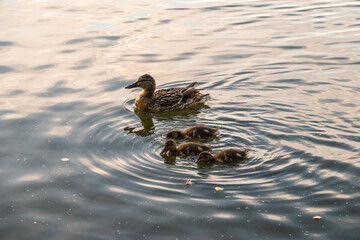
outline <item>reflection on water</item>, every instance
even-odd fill
[[[359,63],[359,1],[332,0],[263,2],[259,1],[79,1],[71,2],[15,0],[1,1],[0,54],[0,239],[305,239],[358,239],[360,218],[358,212],[360,161],[359,142],[360,138]],[[160,157],[166,132],[172,129],[185,129],[196,124],[222,127],[217,137],[207,142],[217,151],[228,147],[251,148],[249,158],[234,165],[198,165],[195,157]],[[179,87],[197,81],[197,86],[212,97],[205,106],[176,113],[150,114],[134,109],[134,100],[139,92],[123,89],[144,72],[154,76],[160,88]],[[323,217],[318,222],[312,219],[317,215]],[[194,184],[186,185],[188,178]]]
[[[155,126],[154,128],[153,118],[153,114],[145,112],[141,110],[135,109],[134,112],[139,118],[141,122],[142,128],[143,129],[138,130],[134,127],[126,127],[123,129],[129,133],[134,133],[139,136],[144,137],[154,134]]]
[[[141,122],[142,128],[143,129],[139,129],[135,127],[131,127],[129,126],[124,128],[125,131],[129,133],[134,133],[139,136],[144,137],[154,134],[155,130],[153,119],[154,118],[158,121],[176,121],[176,119],[190,119],[200,113],[200,109],[203,108],[208,108],[210,107],[205,104],[200,104],[198,105],[193,107],[189,109],[173,112],[157,113],[149,113],[138,109],[134,109],[134,113],[138,116]]]

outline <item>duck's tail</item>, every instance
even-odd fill
[[[194,82],[192,83],[186,87],[184,88],[187,89],[193,87],[197,82]]]
[[[209,94],[206,94],[202,95],[200,102],[199,100],[200,103],[204,103],[208,100],[210,99],[210,95]]]

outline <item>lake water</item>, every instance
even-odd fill
[[[359,239],[360,228],[360,2],[339,0],[273,1],[98,1],[45,1],[3,0],[0,6],[0,239],[261,239]],[[165,141],[164,134],[171,129],[183,129],[196,124],[222,127],[218,136],[209,143],[217,150],[231,147],[252,148],[248,159],[235,165],[198,166],[194,158],[162,158],[159,154]],[[136,111],[133,103],[140,89],[127,90],[123,88],[145,73],[149,73],[156,79],[158,88],[180,87],[197,80],[197,86],[213,97],[204,106],[179,113],[151,114]],[[223,191],[215,191],[215,187],[222,187]],[[185,185],[189,178],[193,185]],[[318,222],[313,216],[322,216]]]

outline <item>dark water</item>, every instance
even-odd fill
[[[354,1],[129,1],[8,1],[0,1],[0,239],[359,239],[360,233],[360,133],[360,1]],[[220,135],[209,143],[217,150],[229,147],[249,148],[253,150],[248,159],[234,166],[198,166],[192,158],[183,159],[163,158],[159,156],[166,131],[175,128],[183,129],[194,124],[221,126]],[[122,89],[143,73],[150,73],[156,78],[159,87],[179,87],[194,81],[213,97],[205,106],[176,114],[150,114],[134,111],[134,100],[139,91]],[[319,222],[312,219],[317,215],[323,217]],[[215,191],[214,187],[223,187],[222,191]],[[193,185],[185,184],[190,177]]]

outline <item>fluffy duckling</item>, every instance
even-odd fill
[[[200,163],[204,162],[217,163],[234,163],[240,160],[247,158],[247,154],[250,150],[251,149],[246,149],[242,150],[233,148],[229,148],[224,150],[216,152],[213,156],[210,152],[206,151],[201,152],[198,156],[198,162]]]
[[[162,155],[167,153],[170,155],[180,156],[197,155],[203,151],[211,151],[211,146],[207,145],[199,144],[200,143],[191,142],[183,143],[178,146],[176,146],[176,142],[172,139],[168,139],[165,143],[164,145],[164,149],[162,150],[160,154]]]
[[[169,139],[185,139],[183,138],[199,139],[208,138],[214,136],[215,134],[219,129],[219,127],[213,128],[207,126],[199,125],[195,125],[197,126],[190,127],[183,131],[179,130],[172,130],[167,133],[166,136]]]
[[[210,96],[207,94],[203,94],[198,90],[193,87],[197,82],[192,83],[186,87],[180,88],[176,88],[162,89],[155,91],[156,85],[154,78],[148,74],[143,74],[145,75],[140,76],[136,82],[124,88],[127,89],[136,88],[138,87],[143,89],[142,93],[136,98],[135,102],[135,106],[139,109],[144,111],[156,113],[160,112],[164,112],[181,110],[189,108],[194,106],[200,103],[204,103]]]

